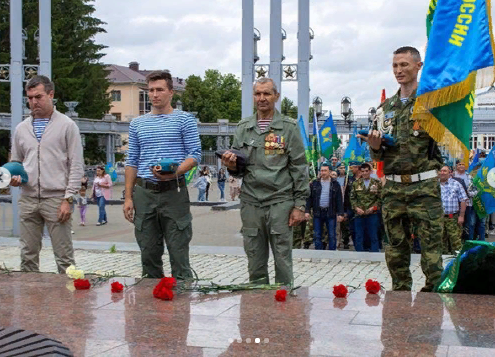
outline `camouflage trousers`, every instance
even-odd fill
[[[294,227],[293,232],[293,249],[301,249],[306,244],[310,245],[313,241],[313,221],[312,216],[308,221],[302,222],[299,226]]]
[[[443,209],[442,205],[440,187],[436,178],[413,183],[398,183],[388,180],[382,190],[382,207],[384,224],[389,242],[385,249],[385,255],[388,268],[392,278],[393,290],[412,290],[412,276],[409,268],[411,257],[412,242],[409,230],[404,227],[409,227],[412,221],[417,227],[417,233],[421,239],[421,266],[426,278],[425,291],[431,291],[441,278],[442,269]]]
[[[458,225],[458,214],[454,214],[452,218],[448,217],[444,217],[444,221],[443,246],[443,254],[452,254],[456,251],[461,250],[462,246],[462,242],[461,237],[462,237],[463,227]]]

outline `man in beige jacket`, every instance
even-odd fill
[[[81,185],[81,179],[84,173],[83,164],[83,152],[79,130],[74,121],[57,111],[53,105],[54,85],[46,76],[35,76],[26,83],[26,91],[32,115],[20,123],[16,128],[12,144],[11,160],[22,163],[29,177],[28,183],[22,184],[19,175],[12,178],[11,186],[21,186],[22,191],[19,203],[20,221],[21,271],[39,271],[39,254],[41,247],[43,228],[46,223],[48,228],[59,273],[65,273],[66,268],[75,263],[71,234],[71,205]]]

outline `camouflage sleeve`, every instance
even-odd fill
[[[376,200],[373,204],[372,207],[376,206],[379,210],[381,206],[381,197],[382,185],[380,181],[376,180],[377,182],[377,187]]]
[[[290,133],[291,138],[288,141],[290,145],[288,169],[293,182],[294,202],[296,207],[302,206],[306,204],[307,197],[309,196],[309,191],[307,171],[307,163],[305,153],[305,149],[303,143],[302,138],[298,129],[297,124],[292,125]]]
[[[357,203],[357,196],[355,187],[357,182],[355,181],[354,181],[350,190],[350,197],[351,209],[354,211],[356,209]]]

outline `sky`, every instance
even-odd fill
[[[310,100],[317,96],[322,98],[324,110],[330,110],[336,115],[340,114],[340,101],[345,96],[350,97],[355,114],[367,114],[369,108],[379,104],[382,89],[386,90],[387,97],[392,96],[398,89],[391,67],[393,50],[406,45],[417,47],[424,57],[426,41],[426,16],[429,0],[310,0],[310,26],[316,35],[311,45],[313,58],[310,63]],[[106,45],[104,63],[126,65],[132,61],[140,62],[140,69],[169,69],[174,77],[187,78],[190,74],[203,75],[206,69],[217,69],[222,73],[232,73],[241,78],[241,46],[242,0],[96,0],[94,4],[96,9],[95,16],[107,23],[104,27],[108,33],[97,35],[96,42]],[[287,39],[284,43],[285,64],[297,63],[297,0],[282,0],[282,27],[287,31]],[[255,0],[254,19],[255,27],[261,31],[261,40],[258,44],[259,63],[269,63],[269,26],[270,0]],[[297,82],[283,82],[281,93],[297,103]]]

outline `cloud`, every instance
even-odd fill
[[[391,70],[392,51],[401,46],[411,45],[423,50],[426,40],[425,18],[429,0],[349,0],[343,1],[311,0],[310,25],[316,35],[312,43],[313,59],[310,64],[311,99],[318,95],[323,99],[324,109],[340,114],[340,101],[343,96],[350,96],[356,114],[366,114],[369,107],[378,105],[382,88],[386,88],[388,97],[398,89]],[[107,45],[105,62],[125,65],[132,61],[138,61],[143,69],[167,68],[176,76],[185,78],[191,74],[202,75],[206,69],[212,68],[241,77],[241,44],[242,0],[183,0],[179,1],[133,0],[95,0],[96,16],[106,22],[107,33],[98,35],[97,42]],[[297,35],[298,5],[297,0],[283,0],[283,12],[282,23],[288,37],[284,44],[285,64],[297,63]],[[261,31],[262,39],[258,47],[260,63],[269,63],[269,0],[255,0],[255,27]],[[281,93],[297,103],[297,83],[284,82]]]

